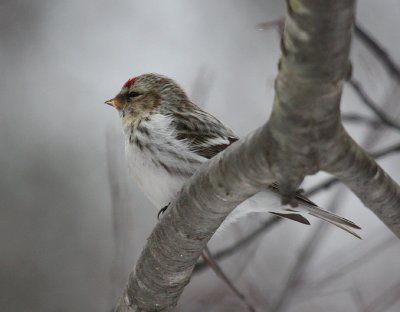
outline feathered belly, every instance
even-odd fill
[[[148,151],[144,151],[140,150],[136,147],[130,144],[126,146],[126,156],[130,172],[137,184],[140,188],[156,207],[158,210],[171,202],[179,191],[188,177],[178,174],[176,174],[169,169],[168,164],[160,163],[159,161],[154,159],[153,155]]]

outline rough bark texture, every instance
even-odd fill
[[[400,238],[400,188],[382,168],[356,143],[352,139],[342,128],[340,140],[336,145],[334,152],[330,162],[325,164],[323,169],[335,175],[341,181],[353,191],[353,193],[385,223],[387,227],[391,229],[395,235]]]
[[[305,175],[317,173],[320,169],[325,150],[330,150],[335,143],[337,131],[340,127],[340,99],[344,80],[348,76],[350,68],[348,59],[352,27],[354,20],[354,1],[317,1],[313,0],[297,1],[288,1],[288,8],[285,21],[286,25],[282,41],[282,55],[279,65],[279,72],[275,87],[276,94],[273,111],[268,124],[268,160],[272,167],[272,172],[277,178],[287,196],[284,201],[288,202],[292,193],[297,189]]]
[[[400,188],[384,172],[344,131],[340,118],[340,101],[343,84],[350,71],[348,58],[354,17],[355,2],[350,0],[289,0],[278,76],[276,82],[276,94],[273,111],[268,123],[244,139],[234,144],[221,154],[202,166],[184,187],[176,200],[150,236],[115,311],[169,311],[174,308],[183,289],[189,281],[195,263],[211,236],[233,208],[272,181],[279,181],[283,189],[285,202],[290,202],[293,194],[305,176],[323,170],[333,173],[349,187],[370,208],[375,212],[396,235],[400,237]]]

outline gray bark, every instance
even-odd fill
[[[281,184],[285,203],[291,202],[293,193],[306,176],[324,170],[332,173],[349,187],[396,235],[400,238],[400,188],[345,132],[340,120],[340,101],[343,85],[350,72],[348,57],[354,20],[355,0],[289,0],[278,75],[275,88],[276,92],[273,111],[268,122],[250,135],[236,143],[201,167],[185,185],[177,198],[168,211],[152,232],[129,280],[115,311],[169,311],[175,307],[181,293],[188,282],[196,262],[206,244],[227,215],[240,203],[275,180]]]

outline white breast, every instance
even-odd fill
[[[142,121],[141,127],[145,126],[149,131],[149,135],[128,127],[123,127],[126,135],[125,146],[126,156],[131,174],[138,185],[149,199],[153,202],[157,209],[160,209],[169,203],[174,198],[181,188],[183,184],[197,169],[206,159],[190,151],[184,141],[179,141],[175,138],[174,129],[170,126],[171,122],[170,117],[159,114],[154,114],[149,121]],[[136,138],[142,143],[142,149],[132,142]],[[132,140],[131,134],[135,137]]]
[[[149,121],[142,121],[141,127],[145,126],[149,133],[148,135],[138,130],[138,125],[130,123],[124,126],[126,140],[125,142],[126,156],[131,174],[134,178],[136,183],[157,208],[160,209],[169,204],[176,196],[185,182],[198,168],[207,159],[192,152],[184,141],[178,141],[175,137],[174,129],[170,125],[171,121],[170,117],[156,113]],[[266,212],[271,210],[271,208],[279,208],[280,204],[279,199],[275,196],[262,192],[245,201],[234,210],[232,212],[222,224],[221,229],[252,212]],[[142,148],[135,144],[135,138],[141,142]],[[164,167],[171,168],[169,173]]]
[[[173,176],[163,169],[155,165],[152,161],[153,156],[146,152],[142,152],[135,146],[128,142],[126,145],[126,156],[131,174],[134,178],[136,183],[157,208],[161,209],[171,201],[182,186],[185,180],[183,177]]]

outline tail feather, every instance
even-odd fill
[[[352,229],[360,230],[361,229],[358,225],[351,221],[345,218],[341,217],[326,210],[322,209],[315,204],[307,198],[301,195],[302,197],[296,196],[300,203],[300,209],[306,210],[309,214],[313,216],[328,222],[349,233],[360,239],[362,238],[356,233]],[[306,200],[302,200],[305,198]]]
[[[293,213],[282,213],[274,212],[270,211],[271,214],[284,218],[304,224],[309,225],[310,225],[310,223],[305,217],[298,213],[297,212]]]
[[[316,217],[318,217],[325,220],[330,220],[335,223],[342,224],[351,228],[359,230],[362,228],[358,226],[358,225],[351,221],[347,219],[334,214],[326,210],[324,210],[317,206],[308,206],[304,208],[307,209],[310,214]]]
[[[268,212],[274,215],[304,224],[309,224],[308,220],[308,215],[319,218],[332,224],[354,236],[360,239],[362,238],[353,230],[357,230],[361,229],[357,224],[345,218],[341,217],[321,208],[303,195],[300,191],[296,193],[295,198],[298,204],[297,207],[283,206],[281,204],[281,197],[277,183],[270,185],[269,189],[258,193],[254,195],[242,203],[232,211],[221,225],[217,232],[220,232],[230,224],[234,223],[241,218],[246,216],[251,213],[263,213]]]
[[[351,234],[360,239],[362,238],[358,234],[353,231],[353,229],[359,230],[361,229],[358,225],[351,221],[345,218],[341,217],[321,208],[306,197],[300,192],[297,192],[295,197],[299,204],[299,206],[294,208],[287,208],[284,210],[292,212],[296,212],[300,214],[307,213],[313,216],[321,219],[330,223]],[[277,183],[273,183],[268,189],[276,194],[280,194],[279,190],[279,186]]]
[[[334,219],[330,218],[328,218],[324,215],[319,215],[312,212],[308,213],[313,216],[321,219],[330,223],[347,232],[351,234],[359,239],[362,239],[359,235],[349,228],[348,225],[343,224],[335,221]],[[360,229],[358,226],[356,227],[352,227]]]

